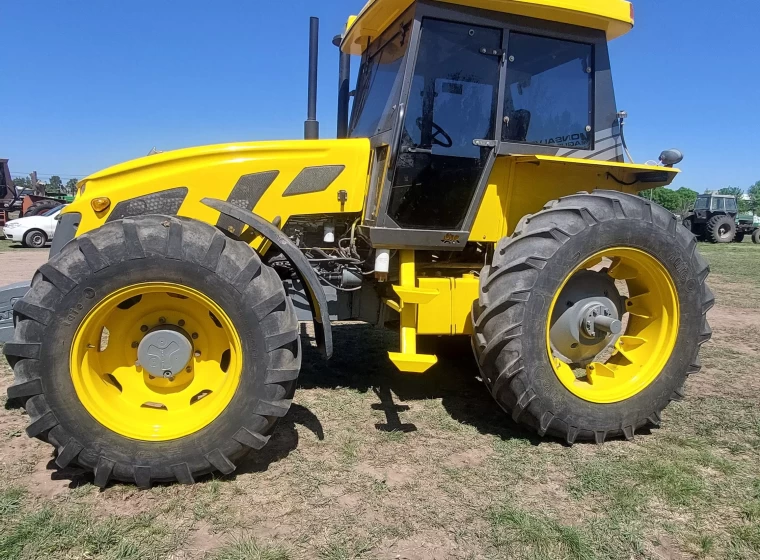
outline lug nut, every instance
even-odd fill
[[[192,333],[192,339],[198,339],[198,333]]]
[[[131,344],[131,347],[134,348],[138,348],[139,344],[137,341],[133,341]]]
[[[183,327],[185,325],[185,321],[181,319],[178,322],[178,326]]]
[[[186,371],[187,373],[191,373],[192,372],[192,368],[188,366],[186,369]]]
[[[165,324],[166,322],[166,318],[164,317],[160,317],[159,319],[159,323],[161,324]]]
[[[147,332],[148,330],[148,326],[146,325],[142,325],[140,328],[141,331],[143,332]]]
[[[149,375],[149,379],[152,380],[156,379],[155,378],[153,375]]]
[[[198,350],[196,350],[194,354],[195,357],[199,357],[201,356],[201,352]]]

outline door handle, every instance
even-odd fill
[[[433,153],[432,148],[410,147],[403,147],[401,151],[404,153],[415,153],[428,154],[432,155]]]
[[[489,147],[493,148],[497,147],[498,143],[496,140],[476,139],[473,140],[473,145],[480,147]]]

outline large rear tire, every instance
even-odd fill
[[[14,340],[3,348],[16,376],[7,396],[22,402],[31,419],[27,434],[52,444],[57,452],[56,462],[61,468],[73,463],[93,472],[96,485],[103,487],[112,479],[147,487],[157,482],[193,483],[196,477],[215,471],[228,475],[248,452],[265,446],[277,420],[289,410],[301,362],[301,351],[296,314],[277,274],[245,243],[229,239],[208,224],[173,217],[149,216],[113,222],[73,240],[34,275],[30,292],[15,305],[16,330]],[[163,353],[165,335],[187,351],[176,369],[171,346]]]
[[[731,216],[725,215],[718,215],[711,218],[706,225],[706,231],[707,239],[713,243],[728,243],[732,242],[736,233],[736,225],[735,221]]]
[[[696,240],[668,210],[638,197],[609,190],[570,196],[547,204],[540,213],[522,219],[513,236],[498,243],[492,264],[481,273],[480,295],[473,308],[474,329],[473,346],[484,382],[499,405],[515,420],[534,428],[541,436],[548,434],[563,438],[569,445],[580,439],[601,442],[620,435],[630,439],[645,425],[659,425],[661,413],[670,401],[682,398],[686,376],[700,371],[699,347],[712,336],[706,315],[715,300],[705,281],[710,268],[696,250]],[[579,274],[583,277],[576,290],[594,283],[601,286],[600,300],[618,301],[628,318],[622,316],[624,335],[600,344],[613,353],[606,364],[592,368],[602,358],[587,356],[585,376],[579,377],[557,356],[553,328],[556,317],[573,309],[579,300],[564,296],[568,280]],[[619,288],[629,292],[621,299],[611,293]]]
[[[59,201],[53,200],[41,200],[32,204],[24,215],[24,217],[28,217],[40,215],[52,209],[62,205],[63,203]]]

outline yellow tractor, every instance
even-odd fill
[[[714,299],[705,281],[710,269],[697,252],[695,237],[670,213],[636,193],[673,182],[681,154],[666,150],[657,166],[625,162],[624,115],[616,105],[607,43],[633,29],[633,7],[622,0],[371,0],[335,40],[341,51],[338,139],[319,140],[313,63],[305,140],[214,145],[155,154],[101,171],[79,182],[76,200],[64,210],[49,261],[36,272],[29,293],[14,306],[16,333],[4,351],[16,375],[8,397],[22,403],[32,420],[26,432],[55,446],[59,467],[74,464],[93,472],[98,486],[115,479],[146,487],[158,482],[190,483],[209,472],[232,473],[246,453],[262,449],[292,403],[303,358],[298,321],[312,321],[318,344],[327,359],[333,352],[331,321],[358,320],[400,328],[399,346],[388,357],[398,370],[419,376],[437,363],[437,356],[417,351],[419,337],[469,336],[484,386],[515,422],[568,443],[634,437],[635,431],[657,425],[668,402],[682,397],[687,376],[699,370],[698,348],[712,336],[705,316]],[[362,55],[350,118],[347,83],[351,55]]]

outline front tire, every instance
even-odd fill
[[[696,250],[696,240],[667,210],[642,198],[612,191],[597,191],[592,194],[583,193],[551,202],[539,213],[522,220],[512,237],[499,242],[491,265],[481,273],[480,296],[473,309],[474,329],[473,346],[483,379],[496,401],[514,420],[530,426],[542,436],[548,434],[563,438],[569,445],[578,440],[604,441],[610,437],[623,436],[631,440],[635,432],[646,425],[659,425],[661,413],[670,401],[682,398],[686,377],[699,371],[698,348],[712,336],[705,314],[713,304],[713,296],[705,281],[710,269]],[[620,301],[623,310],[629,310],[628,327],[610,350],[615,352],[608,362],[591,373],[598,357],[586,356],[584,377],[575,377],[571,367],[556,356],[552,312],[573,309],[578,299],[558,301],[569,279],[580,270],[585,277],[577,285],[582,292],[584,285],[599,284],[606,301],[619,299],[612,292],[624,281],[629,294]],[[640,377],[625,366],[638,362],[650,377]],[[674,317],[657,319],[656,314],[678,309]],[[621,341],[632,345],[633,353],[619,345]],[[655,294],[647,298],[647,280]]]
[[[113,222],[73,240],[35,274],[30,292],[14,307],[16,327],[14,340],[3,349],[15,373],[15,384],[7,390],[9,398],[21,400],[31,419],[27,434],[52,444],[57,450],[56,463],[62,468],[74,463],[94,473],[95,484],[103,487],[112,479],[148,487],[157,481],[191,483],[199,476],[215,471],[228,475],[248,452],[264,447],[278,419],[288,412],[302,361],[296,314],[277,274],[245,243],[228,239],[215,228],[193,220],[153,216]],[[149,369],[165,334],[188,346],[189,361],[165,377]],[[153,344],[139,366],[142,338]]]
[[[752,235],[752,239],[753,243],[758,244],[760,244],[760,228],[754,231]]]
[[[22,241],[22,245],[26,247],[33,248],[43,248],[47,242],[47,235],[43,231],[39,230],[29,230],[24,236]]]

